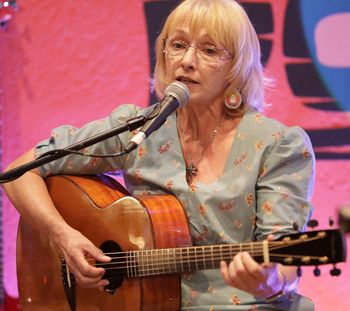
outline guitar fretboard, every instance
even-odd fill
[[[178,248],[162,249],[130,251],[126,252],[125,257],[125,276],[129,278],[134,277],[141,277],[177,273],[187,273],[195,271],[218,268],[222,260],[229,262],[238,252],[247,251],[256,259],[263,258],[263,243],[249,243],[247,244],[238,244],[218,245],[202,246],[183,248]]]

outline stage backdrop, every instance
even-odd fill
[[[18,0],[19,9],[5,27],[0,28],[0,78],[2,114],[2,162],[3,167],[37,142],[49,135],[51,128],[64,123],[79,126],[90,120],[103,117],[121,103],[134,103],[144,107],[155,101],[149,90],[149,80],[154,61],[153,43],[166,14],[178,1],[107,0],[103,1],[92,0],[54,1]],[[272,106],[265,113],[289,125],[300,125],[308,131],[315,148],[317,159],[317,178],[313,202],[315,207],[314,217],[319,220],[320,228],[327,228],[329,217],[337,221],[337,211],[339,207],[350,203],[350,121],[349,117],[350,103],[350,2],[346,0],[241,0],[258,32],[263,52],[263,60],[267,71],[275,80],[275,88],[267,93]],[[350,303],[350,268],[341,263],[342,276],[338,278],[329,276],[330,267],[322,267],[322,276],[314,278],[312,268],[304,268],[300,291],[315,302],[317,311],[348,310]],[[3,214],[3,263],[5,292],[10,296],[18,297],[15,265],[16,229],[19,215],[4,197]]]

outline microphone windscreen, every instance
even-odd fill
[[[190,96],[190,92],[187,86],[184,84],[178,81],[176,81],[167,86],[167,88],[165,90],[165,96],[171,96],[175,98],[176,98],[179,103],[179,106],[186,105],[189,100]]]

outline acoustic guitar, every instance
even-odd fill
[[[17,243],[17,268],[21,309],[25,311],[71,311],[108,311],[112,310],[135,311],[176,311],[180,309],[180,275],[204,269],[218,268],[221,260],[230,261],[234,255],[241,251],[247,251],[259,262],[275,262],[294,266],[333,264],[344,261],[346,256],[343,236],[339,230],[324,230],[287,235],[275,241],[271,241],[201,246],[192,246],[188,224],[181,204],[172,195],[156,195],[131,197],[123,187],[110,176],[73,176],[61,175],[47,178],[46,182],[51,196],[59,212],[70,225],[80,231],[107,254],[112,257],[112,262],[105,264],[94,262],[92,264],[103,266],[106,270],[105,276],[110,282],[105,291],[83,288],[76,284],[74,278],[57,249],[49,240],[20,218]]]

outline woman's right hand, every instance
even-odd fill
[[[44,235],[49,237],[51,241],[57,245],[59,250],[64,257],[67,263],[69,268],[74,275],[77,281],[81,286],[101,289],[108,284],[108,280],[103,280],[104,269],[100,267],[98,268],[93,266],[94,260],[104,263],[108,263],[111,259],[103,254],[94,244],[79,232],[68,225],[56,209],[47,189],[45,182],[38,169],[33,169],[14,181],[10,182],[4,184],[4,188],[9,198],[24,219],[35,228]],[[7,170],[13,169],[19,166],[30,162],[35,159],[35,150],[31,149],[17,159],[7,167]]]
[[[99,288],[101,291],[105,286],[109,284],[108,280],[102,278],[105,272],[105,269],[101,267],[95,267],[94,262],[95,260],[99,262],[106,263],[110,262],[111,258],[107,256],[88,239],[78,231],[68,226],[62,233],[52,239],[53,241],[58,247],[65,259],[71,273],[75,276],[77,283],[83,287],[90,288]]]

